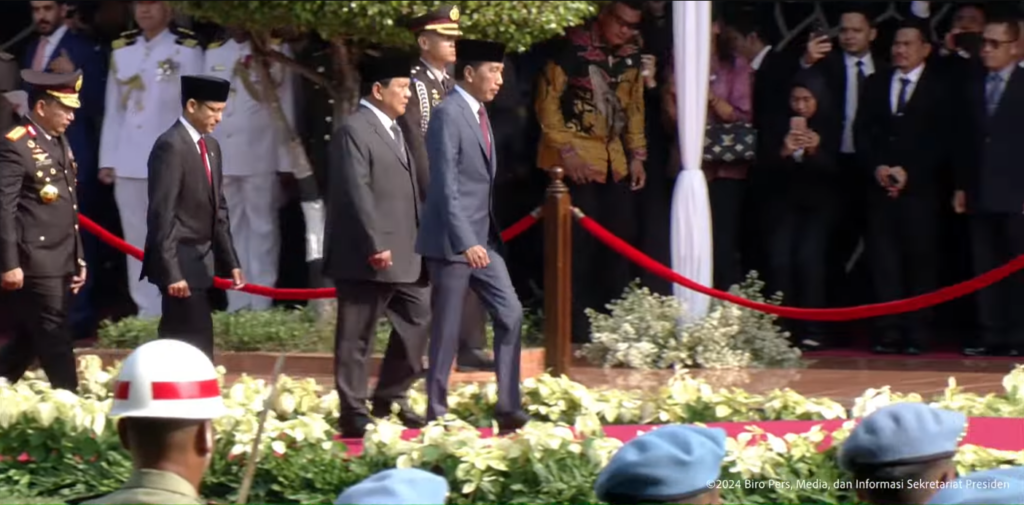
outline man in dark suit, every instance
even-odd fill
[[[865,287],[853,284],[862,276],[852,274],[851,270],[863,262],[859,262],[858,245],[862,239],[864,228],[864,194],[869,182],[864,176],[864,167],[858,166],[853,128],[865,80],[876,72],[884,71],[888,65],[872,54],[872,45],[878,34],[867,12],[853,8],[843,13],[840,20],[839,51],[833,50],[833,45],[828,35],[812,37],[800,64],[803,68],[813,67],[822,74],[834,99],[832,117],[842,121],[842,135],[838,160],[844,187],[859,189],[845,192],[845,201],[841,202],[840,222],[831,241],[829,260],[829,283],[832,301],[841,305],[860,302],[859,296]]]
[[[513,431],[525,425],[529,418],[521,409],[520,384],[520,339],[523,309],[511,282],[502,253],[503,245],[493,208],[493,191],[496,163],[492,128],[483,104],[492,101],[502,85],[504,46],[491,42],[460,39],[457,43],[456,87],[435,110],[427,131],[426,142],[431,172],[425,210],[415,250],[426,258],[432,285],[432,318],[427,385],[428,401],[427,419],[435,419],[446,414],[448,381],[455,354],[467,288],[474,291],[488,310],[494,325],[494,347],[498,393],[495,417],[501,431]]]
[[[379,381],[373,394],[371,414],[375,417],[387,417],[395,405],[400,421],[408,428],[421,428],[425,422],[412,411],[405,399],[408,388],[421,376],[430,320],[430,293],[421,256],[414,251],[420,218],[420,190],[416,175],[415,160],[396,121],[405,111],[410,97],[410,64],[406,58],[388,56],[365,60],[360,73],[362,81],[360,107],[346,119],[331,139],[324,274],[335,281],[338,303],[335,349],[335,375],[340,404],[339,427],[344,438],[362,438],[370,421],[366,408],[368,374],[367,363],[374,348],[373,340],[379,319],[385,314],[394,327],[378,375]]]
[[[987,21],[983,36],[981,56],[985,71],[972,76],[964,102],[966,112],[958,123],[960,127],[956,152],[956,190],[952,204],[957,213],[970,215],[972,255],[976,274],[987,272],[1024,253],[1024,173],[1020,169],[1020,147],[1024,132],[1024,123],[1020,120],[1024,107],[1024,69],[1019,68],[1021,27],[1013,17]],[[1024,318],[1020,309],[1024,301],[1024,287],[1019,273],[977,293],[980,335],[965,343],[964,354],[972,355],[1001,354],[1019,356],[1024,350]]]
[[[415,35],[420,52],[419,60],[412,65],[412,103],[398,120],[415,161],[419,188],[429,187],[429,164],[424,139],[432,112],[454,87],[455,81],[447,72],[447,68],[455,62],[455,40],[463,34],[459,28],[460,13],[458,7],[448,5],[409,21],[409,27]],[[483,350],[486,340],[486,316],[482,305],[475,295],[470,292],[467,296],[466,306],[463,311],[463,319],[458,352],[457,366],[460,371],[494,370],[494,362]]]
[[[76,119],[67,132],[66,136],[78,167],[79,210],[88,215],[94,215],[101,196],[100,184],[97,178],[99,134],[104,109],[107,68],[106,56],[97,42],[71,30],[67,27],[68,1],[30,1],[37,36],[29,41],[21,61],[22,67],[44,72],[69,73],[78,70],[83,73],[82,98],[83,106],[75,112]],[[79,337],[89,336],[97,323],[91,296],[94,278],[89,280],[75,300],[69,320]],[[94,236],[83,237],[87,260],[94,263],[98,242]]]
[[[32,87],[30,101],[31,109],[18,125],[5,132],[5,138],[0,141],[0,290],[0,304],[14,321],[14,338],[0,350],[0,377],[12,383],[20,379],[34,359],[38,358],[53,387],[76,391],[78,384],[75,359],[66,322],[71,299],[85,283],[86,269],[78,223],[74,160],[64,134],[81,104],[78,95],[82,80],[81,72],[57,75],[25,70],[21,75]]]
[[[919,21],[907,21],[897,30],[892,46],[893,69],[878,72],[867,79],[856,121],[856,141],[860,164],[875,182],[867,191],[867,231],[865,242],[868,263],[871,270],[876,302],[888,302],[930,292],[938,287],[938,239],[944,166],[950,152],[949,130],[953,127],[947,82],[942,74],[926,63],[931,51],[927,26]],[[876,318],[877,328],[874,333],[874,352],[920,354],[925,348],[930,336],[931,310],[922,309],[901,315]]]
[[[156,140],[148,160],[148,194],[147,233],[141,279],[146,279],[160,289],[162,295],[162,316],[158,328],[159,338],[174,338],[194,345],[213,359],[214,346],[211,308],[208,290],[212,287],[216,261],[221,270],[230,271],[235,289],[241,288],[245,282],[230,234],[228,211],[222,188],[222,162],[220,146],[210,134],[221,120],[230,91],[230,82],[207,76],[184,75],[181,79],[182,117]]]

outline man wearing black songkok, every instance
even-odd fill
[[[195,345],[213,359],[213,327],[208,292],[213,285],[215,259],[219,269],[229,272],[236,290],[245,284],[230,234],[228,212],[222,189],[222,163],[220,146],[210,134],[221,120],[230,90],[230,82],[208,76],[184,75],[181,79],[182,117],[156,140],[148,161],[148,230],[141,278],[148,278],[162,293],[162,317],[158,330],[159,338],[174,338]]]

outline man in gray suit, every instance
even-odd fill
[[[370,421],[365,405],[368,386],[367,362],[374,348],[373,339],[378,320],[384,314],[394,326],[379,373],[370,415],[386,418],[396,406],[398,419],[408,428],[422,428],[424,421],[409,408],[406,399],[407,390],[422,373],[422,360],[428,335],[430,315],[429,289],[421,256],[414,249],[420,219],[419,194],[414,163],[396,119],[404,113],[410,94],[410,63],[406,57],[365,58],[360,73],[362,77],[360,108],[346,118],[331,140],[327,196],[325,275],[335,281],[338,300],[335,359],[336,386],[340,402],[339,427],[344,438],[362,438]]]
[[[496,166],[493,132],[483,104],[492,101],[502,85],[504,46],[493,42],[460,40],[456,43],[455,88],[434,111],[429,123],[425,140],[430,168],[429,187],[416,250],[426,258],[431,280],[433,305],[427,386],[429,420],[443,416],[447,409],[447,384],[458,344],[462,313],[467,289],[473,290],[489,312],[494,325],[494,347],[498,393],[495,416],[501,432],[510,432],[522,427],[529,419],[521,409],[520,388],[520,337],[523,309],[512,285],[502,253],[503,245],[493,209],[493,191]]]

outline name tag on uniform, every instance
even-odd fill
[[[225,71],[226,69],[226,67],[222,65],[213,65],[215,66],[211,67],[211,70],[217,72]]]

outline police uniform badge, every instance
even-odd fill
[[[59,198],[59,193],[57,188],[51,184],[46,184],[39,192],[40,197],[44,204],[48,204],[52,203]]]

